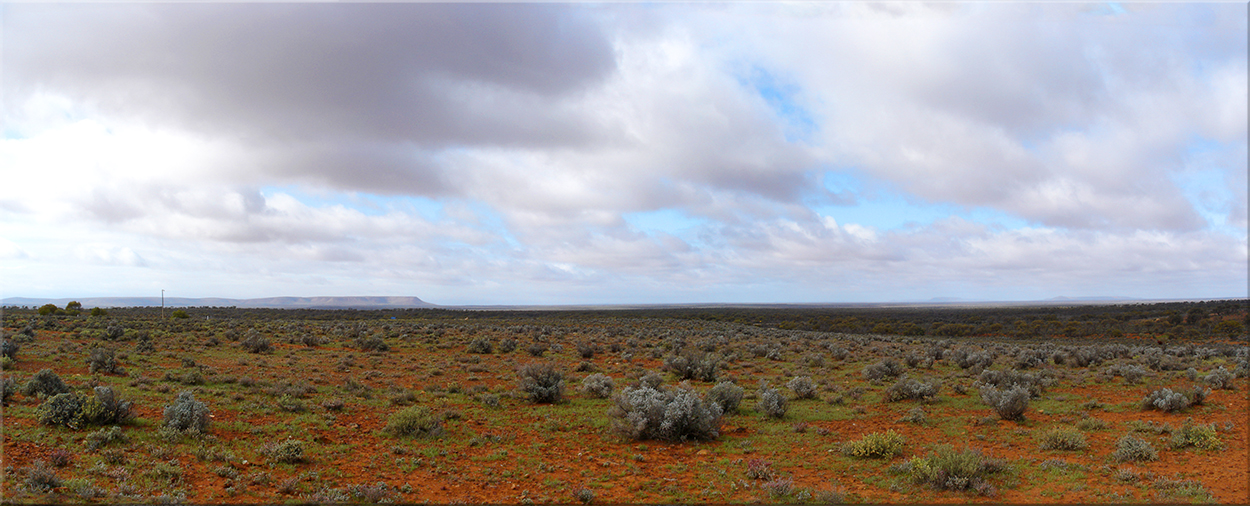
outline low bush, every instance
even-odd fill
[[[1025,419],[1024,414],[1027,408],[1030,396],[1029,392],[1025,387],[1017,385],[1004,391],[992,386],[983,386],[980,390],[981,400],[993,409],[1002,420],[1021,421]]]
[[[260,453],[263,455],[271,462],[292,464],[305,462],[306,460],[304,453],[304,442],[297,440],[287,439],[281,442],[266,444],[260,448]]]
[[[209,424],[209,407],[203,402],[196,400],[192,391],[187,390],[179,393],[173,402],[164,408],[164,415],[163,428],[176,433],[197,434],[205,432]]]
[[[541,357],[548,351],[548,347],[546,345],[539,343],[535,343],[526,347],[526,352],[534,357]]]
[[[107,429],[102,428],[87,435],[86,440],[86,446],[89,451],[93,451],[102,447],[117,443],[124,444],[130,441],[118,426],[113,426]]]
[[[31,492],[38,493],[45,493],[50,492],[54,489],[62,486],[62,482],[56,475],[54,470],[41,460],[37,460],[33,462],[31,467],[26,469],[26,477],[23,483],[26,489]]]
[[[1041,436],[1040,448],[1044,450],[1084,450],[1090,448],[1086,437],[1083,432],[1072,428],[1063,428],[1057,427],[1044,432]]]
[[[585,377],[582,382],[581,390],[595,398],[610,398],[614,387],[614,383],[611,377],[601,373],[595,373]]]
[[[815,398],[817,391],[816,387],[809,376],[797,376],[787,383],[787,388],[794,392],[796,399],[810,399]]]
[[[268,338],[262,335],[254,329],[250,329],[247,333],[245,337],[240,344],[244,349],[251,353],[264,353],[272,351],[272,346]]]
[[[1232,390],[1236,388],[1233,380],[1235,376],[1233,372],[1229,371],[1222,366],[1217,367],[1219,368],[1213,370],[1202,379],[1210,388],[1218,390],[1221,389],[1227,389]]]
[[[1205,450],[1216,450],[1224,448],[1224,444],[1219,437],[1214,424],[1200,425],[1194,425],[1191,420],[1187,420],[1185,424],[1173,433],[1170,443],[1173,449],[1180,449],[1188,447],[1196,447]]]
[[[45,425],[62,426],[73,428],[77,428],[82,425],[82,398],[73,393],[60,393],[47,398],[36,410],[36,416],[39,422]]]
[[[82,418],[85,423],[92,425],[125,424],[130,422],[133,418],[132,405],[130,401],[121,400],[111,387],[98,386],[93,389],[93,396],[84,400],[82,404]]]
[[[50,369],[45,368],[39,371],[24,384],[21,390],[22,394],[29,397],[34,396],[41,398],[51,397],[60,394],[69,392],[70,389],[57,374]]]
[[[492,354],[494,350],[493,345],[489,339],[482,337],[472,339],[466,348],[466,352],[474,354]]]
[[[637,389],[627,388],[614,398],[615,405],[609,412],[616,433],[634,440],[661,440],[666,441],[711,440],[718,438],[722,414],[719,405],[706,402],[692,389],[682,388],[666,391],[642,387]]]
[[[763,385],[758,392],[757,410],[772,418],[784,418],[788,410],[788,400],[775,389]]]
[[[1053,381],[1046,371],[1032,372],[1021,372],[1014,370],[983,370],[972,386],[977,387],[991,386],[1001,390],[1019,386],[1025,388],[1031,398],[1038,398]]]
[[[870,381],[877,381],[888,377],[893,378],[900,376],[906,370],[903,365],[891,358],[886,358],[871,365],[865,367],[862,371],[863,376]]]
[[[97,347],[92,349],[87,360],[88,368],[90,373],[94,373],[99,372],[107,374],[124,374],[124,370],[120,366],[114,350],[110,348]]]
[[[773,468],[771,463],[762,459],[753,458],[746,461],[746,476],[751,479],[755,480],[768,481],[775,479],[777,475]]]
[[[707,397],[708,402],[714,403],[719,406],[723,414],[736,414],[744,395],[744,389],[729,381],[722,381],[709,390]]]
[[[1125,435],[1117,441],[1116,448],[1112,455],[1115,460],[1120,462],[1133,461],[1152,461],[1158,458],[1157,450],[1148,442],[1130,435]]]
[[[0,339],[0,356],[12,360],[17,360],[17,355],[20,350],[20,344],[14,341],[7,339]]]
[[[366,335],[362,334],[353,339],[354,346],[362,351],[367,352],[373,351],[382,352],[386,352],[390,350],[389,346],[379,334]]]
[[[892,386],[886,390],[886,401],[893,402],[904,400],[915,400],[925,402],[931,402],[936,401],[937,394],[941,387],[941,381],[936,379],[929,381],[921,381],[904,375]]]
[[[917,406],[908,411],[905,415],[898,420],[898,422],[902,422],[911,423],[917,425],[928,425],[931,423],[927,416],[926,412],[921,407]]]
[[[842,453],[848,456],[860,458],[890,458],[900,453],[905,443],[905,438],[892,430],[882,433],[869,433],[859,440],[844,443],[841,448]]]
[[[0,404],[7,405],[12,396],[20,390],[16,380],[11,377],[5,377],[0,379]]]
[[[664,359],[663,369],[671,372],[680,380],[690,379],[708,382],[713,382],[717,380],[721,363],[721,359],[718,355],[706,353],[696,353],[692,351],[685,351],[678,355],[670,355]]]
[[[505,338],[500,341],[498,348],[500,353],[511,353],[517,348],[518,344],[516,340],[511,338]]]
[[[1145,410],[1154,409],[1169,412],[1179,411],[1192,406],[1202,405],[1211,390],[1195,385],[1188,396],[1180,392],[1174,391],[1166,387],[1152,391],[1144,397],[1140,403],[1141,409]]]
[[[553,365],[546,363],[530,363],[518,368],[519,384],[520,389],[527,395],[531,402],[538,403],[559,403],[563,398],[563,391],[565,386],[564,375],[555,369]]]
[[[403,437],[429,438],[441,436],[443,432],[443,423],[442,419],[433,415],[429,408],[424,406],[411,406],[395,413],[390,417],[387,424],[382,432],[392,436]]]
[[[967,449],[956,453],[950,445],[941,445],[924,457],[912,457],[903,467],[914,483],[927,485],[938,490],[972,491],[980,495],[991,496],[995,494],[995,488],[985,479],[990,475],[1003,471],[1006,466],[1002,460],[988,458],[976,449]]]

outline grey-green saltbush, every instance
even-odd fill
[[[70,392],[70,389],[57,374],[50,369],[42,369],[29,379],[22,387],[22,394],[26,396],[37,396],[40,398],[50,397],[58,394]]]
[[[1117,442],[1115,450],[1112,455],[1114,459],[1121,462],[1130,461],[1152,461],[1158,458],[1157,452],[1149,442],[1143,440],[1130,435],[1125,435]]]
[[[809,376],[797,376],[787,383],[787,387],[795,394],[796,399],[810,399],[815,397],[816,393],[816,387]]]
[[[941,381],[935,379],[927,382],[908,377],[905,375],[886,391],[886,397],[889,402],[894,402],[902,400],[908,400],[931,401],[936,399],[936,396],[941,387]]]
[[[728,381],[722,381],[709,390],[707,397],[708,401],[719,406],[723,414],[737,414],[741,401],[744,395],[744,389]]]
[[[394,436],[427,438],[440,436],[443,432],[442,420],[432,414],[429,408],[424,406],[411,406],[392,415],[383,431],[387,434]]]
[[[555,369],[553,365],[544,363],[529,363],[518,369],[519,383],[520,388],[529,398],[534,403],[559,403],[563,398],[563,391],[565,386],[564,375]]]
[[[991,407],[1003,420],[1018,421],[1024,420],[1024,413],[1027,407],[1030,396],[1028,389],[1017,384],[1006,390],[1000,390],[993,386],[984,386],[979,390],[983,402]]]
[[[164,429],[180,433],[187,433],[196,434],[205,432],[209,424],[209,410],[206,404],[195,399],[194,395],[189,389],[179,393],[173,402],[164,408]]]
[[[772,418],[783,418],[786,414],[788,410],[788,400],[776,390],[765,385],[761,387],[758,393],[758,398],[757,409]]]
[[[581,390],[586,393],[596,398],[607,398],[611,396],[614,387],[614,383],[611,377],[601,373],[595,373],[585,377],[582,381]]]
[[[615,405],[608,414],[613,420],[613,428],[617,433],[634,440],[662,440],[666,441],[709,440],[718,438],[722,414],[719,404],[705,402],[693,389],[681,388],[665,391],[643,387],[625,389],[614,398]]]

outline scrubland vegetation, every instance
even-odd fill
[[[17,503],[540,502],[776,502],[780,503],[895,502],[1247,502],[1247,396],[1250,392],[1246,300],[1109,306],[983,308],[693,309],[597,311],[311,310],[182,309],[162,319],[159,309],[5,308],[1,346],[5,501]]]

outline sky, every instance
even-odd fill
[[[1026,301],[1059,297],[1212,298],[1247,297],[1247,3],[1082,3],[625,2],[596,4],[268,3],[3,3],[3,135],[0,147],[0,297],[154,296],[219,297],[410,295],[438,304],[774,303],[923,301],[946,297],[984,301]]]

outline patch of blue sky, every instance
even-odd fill
[[[395,210],[419,215],[430,221],[434,221],[442,217],[443,203],[423,197],[399,196],[387,196],[355,192],[333,192],[312,190],[296,185],[283,185],[281,186],[268,186],[260,189],[261,194],[267,197],[280,193],[285,194],[310,207],[319,208],[339,206],[355,210],[367,216],[381,216]]]
[[[628,223],[637,229],[645,233],[663,232],[674,236],[683,237],[689,236],[688,232],[706,223],[706,220],[690,216],[676,209],[662,209],[653,211],[643,211],[623,214],[622,218]]]
[[[787,142],[809,142],[818,127],[811,113],[800,104],[802,89],[794,81],[783,78],[759,66],[752,66],[746,74],[738,77],[739,82],[744,86],[752,89],[769,105],[773,112],[784,124],[784,134]]]
[[[1244,191],[1244,188],[1235,189],[1230,187],[1234,178],[1230,178],[1230,171],[1246,171],[1246,166],[1228,167],[1223,164],[1230,163],[1238,164],[1246,150],[1245,145],[1238,145],[1233,142],[1223,142],[1195,135],[1190,140],[1187,147],[1187,166],[1185,170],[1171,174],[1171,178],[1194,208],[1208,223],[1213,230],[1230,234],[1244,234],[1244,230],[1235,229],[1226,223],[1234,198],[1234,191]],[[1242,156],[1235,156],[1240,152]]]
[[[1025,220],[1002,211],[986,207],[968,207],[945,203],[929,203],[882,185],[865,184],[854,171],[830,171],[825,174],[824,187],[831,192],[855,194],[855,204],[841,205],[824,202],[811,202],[808,207],[821,215],[831,217],[841,225],[853,224],[872,227],[880,231],[900,230],[923,226],[954,216],[994,228],[1015,230],[1030,227],[1029,223]]]

